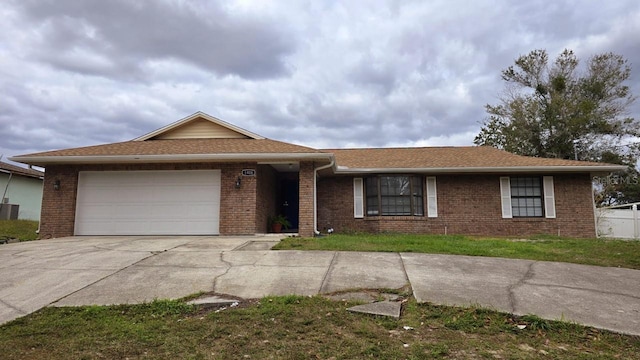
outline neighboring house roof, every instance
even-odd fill
[[[606,172],[624,170],[626,166],[592,162],[558,159],[531,157],[517,155],[488,146],[464,146],[460,147],[422,147],[398,148],[326,149],[322,150],[334,154],[338,173],[385,172],[405,172],[409,171],[432,172],[449,172],[453,173],[466,172],[501,172],[505,171],[514,172],[543,171],[574,172],[584,171],[591,172],[601,171]]]
[[[21,155],[9,159],[15,161],[42,166],[50,164],[173,162],[222,161],[251,161],[266,162],[289,161],[316,161],[333,166],[323,171],[336,173],[401,172],[443,173],[478,172],[524,172],[543,171],[566,172],[606,172],[624,170],[625,166],[568,160],[539,158],[520,156],[489,147],[440,147],[339,149],[320,150],[268,139],[198,111],[197,113],[130,141]]]
[[[44,176],[44,172],[32,169],[24,168],[3,162],[0,162],[0,173],[13,173],[14,175],[18,175],[22,176],[42,179]]]

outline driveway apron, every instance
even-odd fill
[[[562,319],[620,332],[640,335],[640,271],[635,270],[538,261],[430,254],[312,251],[272,251],[263,249],[280,238],[265,236],[219,237],[179,236],[140,237],[75,237],[0,245],[0,324],[48,306],[102,305],[147,302],[155,299],[178,298],[201,292],[213,292],[247,298],[257,298],[269,295],[315,295],[359,289],[399,289],[410,284],[417,301],[460,306],[478,305],[516,314],[535,314],[546,319]]]

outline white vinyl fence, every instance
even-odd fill
[[[610,238],[635,239],[640,239],[640,215],[638,209],[639,203],[635,203],[603,208],[596,208],[596,214],[597,228],[598,236]]]

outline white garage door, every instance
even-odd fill
[[[200,235],[219,234],[220,192],[220,170],[190,170],[188,171],[84,171],[79,173],[76,209],[75,235]]]

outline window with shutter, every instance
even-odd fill
[[[539,217],[556,218],[553,178],[552,176],[537,177],[527,176],[529,177],[520,176],[518,177],[501,177],[500,182],[502,210],[502,218],[523,217]]]

